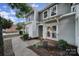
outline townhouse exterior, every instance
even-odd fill
[[[27,31],[30,37],[42,37],[45,39],[57,40],[55,41],[62,39],[66,41],[70,44],[75,45],[78,47],[78,53],[79,51],[79,4],[71,3],[53,3],[51,4],[45,8],[41,11],[39,11],[35,9],[31,11],[31,12],[26,15],[27,21],[26,27],[26,31]]]

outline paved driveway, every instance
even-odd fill
[[[31,50],[27,48],[27,47],[36,43],[40,41],[39,40],[35,40],[23,41],[18,37],[16,37],[12,38],[12,40],[13,50],[15,54],[15,56],[37,56],[37,54]]]

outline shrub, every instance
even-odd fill
[[[19,31],[19,34],[22,35],[23,35],[23,31]]]
[[[61,40],[58,41],[58,46],[61,50],[65,50],[68,46],[68,43],[65,41],[61,39]]]
[[[23,34],[22,39],[24,40],[28,40],[29,36],[29,34],[25,33],[27,34]]]
[[[44,46],[40,43],[36,43],[38,44],[34,44],[33,47],[36,48],[42,48]]]

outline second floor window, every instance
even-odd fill
[[[56,15],[56,6],[54,6],[51,10],[51,16]]]
[[[47,16],[47,11],[45,11],[44,14],[44,18],[48,17]]]
[[[72,11],[75,12],[76,11],[75,8],[74,6]]]
[[[71,12],[75,12],[76,11],[75,6],[76,5],[72,3],[70,6],[71,6]]]

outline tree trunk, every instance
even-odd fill
[[[4,54],[4,50],[3,39],[2,30],[2,26],[0,24],[0,56],[3,56]]]

